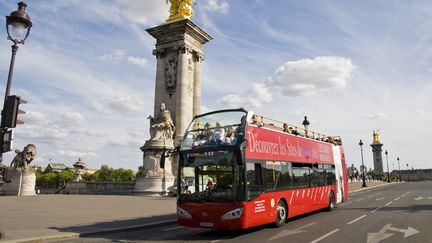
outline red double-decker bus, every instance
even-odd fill
[[[178,223],[185,226],[219,229],[242,229],[272,223],[280,228],[289,218],[302,214],[322,209],[332,210],[336,204],[348,198],[348,184],[345,159],[341,139],[306,130],[254,114],[243,109],[232,109],[211,112],[195,117],[186,131],[179,150],[177,217]]]

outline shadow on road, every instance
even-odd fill
[[[108,233],[112,233],[119,232],[136,229],[143,229],[153,227],[155,223],[160,222],[158,225],[172,224],[176,218],[175,214],[156,216],[136,218],[134,219],[118,220],[102,222],[98,222],[93,224],[82,225],[63,227],[48,227],[60,232],[77,233],[82,236],[101,235],[104,231]]]

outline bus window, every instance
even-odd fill
[[[335,168],[335,166],[333,165],[328,165],[326,172],[327,172],[327,176],[326,176],[327,181],[327,185],[332,185],[336,183]]]
[[[264,192],[263,175],[262,170],[261,163],[246,163],[246,170],[247,190],[248,200],[251,200],[255,198]]]
[[[277,183],[277,189],[282,188],[291,188],[291,181],[292,175],[291,177],[292,171],[291,164],[290,162],[286,162],[281,168],[281,174]]]
[[[276,183],[280,180],[281,172],[281,165],[276,163],[272,161],[266,161],[265,171],[266,185],[266,191],[274,191],[276,187]]]
[[[293,187],[296,188],[302,188],[309,187],[311,171],[311,168],[307,167],[306,164],[298,163],[294,163],[292,164],[293,178]]]

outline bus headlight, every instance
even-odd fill
[[[180,217],[188,218],[192,218],[191,214],[185,210],[179,207],[177,207],[177,216]]]
[[[239,208],[232,210],[228,212],[223,215],[222,215],[221,219],[233,219],[240,218],[242,216],[243,208]]]

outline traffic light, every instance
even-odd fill
[[[24,121],[17,119],[18,114],[25,114],[25,111],[19,109],[19,105],[27,103],[25,100],[21,99],[21,97],[13,95],[9,96],[8,96],[3,108],[1,127],[4,128],[15,128],[17,124],[24,124]]]
[[[2,152],[8,152],[12,150],[13,144],[13,130],[7,130],[3,133],[5,134],[0,134],[2,135],[1,142],[1,146]]]

